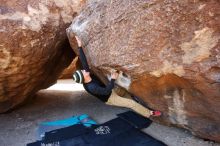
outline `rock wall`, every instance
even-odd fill
[[[153,0],[140,0],[136,1],[132,0],[113,0],[109,1],[103,0],[91,0],[86,7],[74,21],[67,31],[71,45],[74,34],[77,34],[83,41],[87,58],[91,68],[103,81],[106,81],[107,74],[114,68],[123,71],[117,83],[139,98],[145,105],[153,109],[161,110],[163,114],[161,118],[155,118],[154,120],[165,124],[178,126],[189,130],[195,135],[220,142],[220,40],[220,0]]]
[[[0,113],[5,112],[21,104],[32,96],[36,92],[41,89],[46,88],[55,82],[64,68],[70,64],[74,56],[74,54],[68,43],[65,30],[69,25],[80,9],[84,2],[80,0],[63,0],[62,2],[58,0],[28,0],[30,1],[22,0],[1,0],[0,13],[0,63]]]

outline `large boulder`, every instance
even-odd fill
[[[119,0],[113,0],[109,1],[103,0],[91,0],[87,6],[73,22],[67,31],[71,43],[72,39],[75,33],[82,39],[85,47],[85,52],[90,66],[95,74],[105,81],[107,76],[113,68],[123,71],[117,83],[126,89],[131,93],[139,97],[143,104],[153,109],[161,110],[163,114],[161,118],[155,118],[154,120],[159,122],[184,128],[190,130],[195,135],[220,142],[220,40],[220,0],[214,0],[205,1],[195,0],[147,0]]]
[[[64,68],[70,64],[74,56],[73,52],[69,45],[65,30],[70,24],[72,20],[85,2],[81,0],[36,0],[1,0],[0,5],[0,55],[0,113],[11,109],[22,103],[40,89],[46,88],[55,82]]]

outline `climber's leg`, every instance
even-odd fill
[[[140,104],[139,104],[133,100],[131,99],[124,98],[117,95],[114,91],[115,90],[113,90],[111,95],[107,102],[105,103],[109,105],[113,105],[117,106],[130,108],[134,110],[136,112],[146,117],[155,116],[159,116],[161,115],[159,111],[153,111],[148,109]]]

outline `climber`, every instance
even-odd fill
[[[82,64],[83,70],[78,70],[74,73],[73,74],[73,79],[75,82],[83,84],[84,87],[87,92],[96,97],[107,104],[112,105],[123,107],[131,108],[132,109],[136,112],[146,117],[155,116],[160,116],[162,112],[158,111],[153,111],[146,108],[140,104],[131,99],[125,98],[117,95],[114,90],[112,90],[114,87],[114,83],[118,76],[119,75],[117,71],[111,73],[111,78],[109,83],[105,86],[94,74],[90,74],[90,71],[88,63],[83,50],[81,41],[78,36],[75,36],[76,39],[78,44],[79,54],[80,60]]]

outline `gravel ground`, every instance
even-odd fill
[[[104,104],[94,97],[88,94],[83,90],[82,86],[75,84],[70,80],[60,80],[56,85],[52,87],[48,90],[43,90],[37,93],[36,98],[24,106],[9,113],[0,115],[0,146],[24,146],[28,143],[36,140],[36,133],[38,124],[43,121],[48,121],[61,119],[69,117],[73,115],[79,115],[85,113],[89,115],[99,123],[107,121],[116,117],[116,114],[126,111],[128,109],[122,108],[109,106]],[[153,123],[151,126],[143,130],[143,131],[156,138],[162,141],[170,146],[220,146],[220,144],[209,141],[205,141],[196,137],[195,137],[185,130],[177,128],[164,126],[156,123]]]

